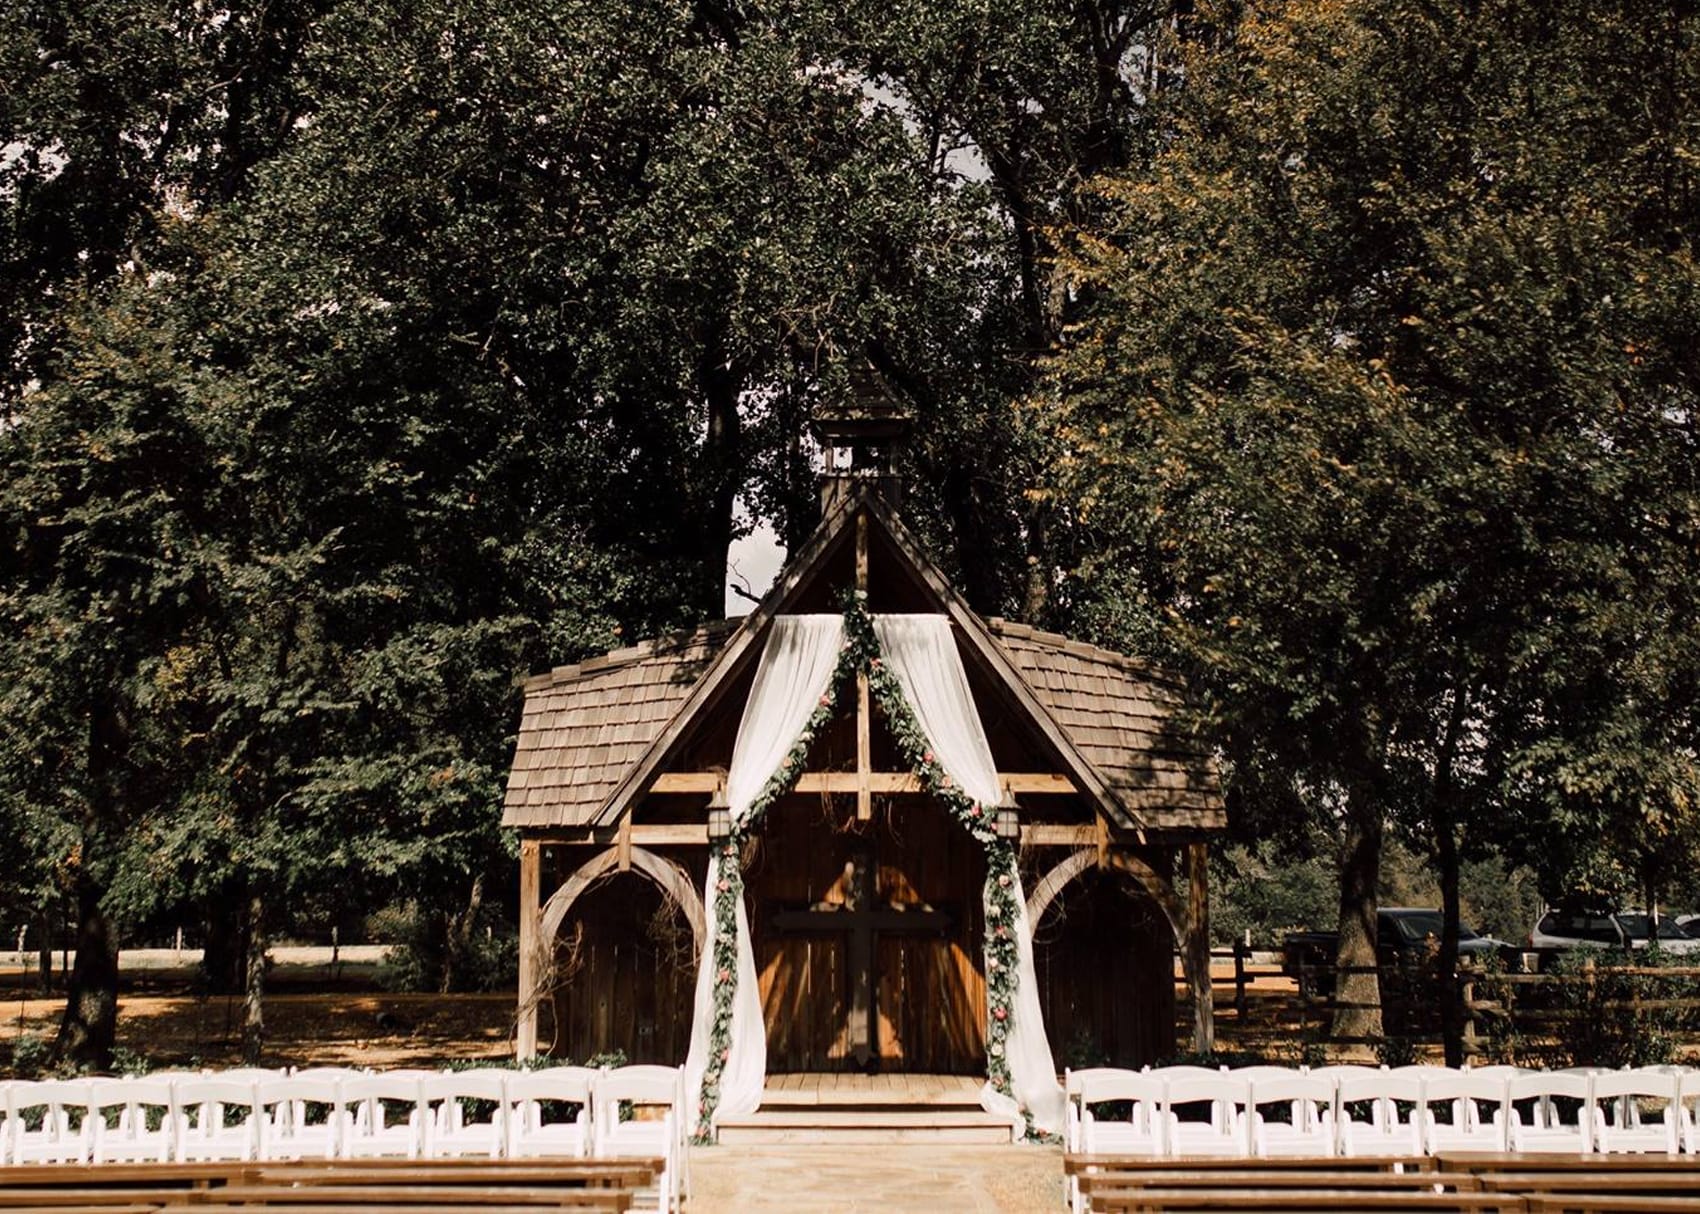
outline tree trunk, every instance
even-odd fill
[[[1383,830],[1380,809],[1371,792],[1354,790],[1351,795],[1341,853],[1341,863],[1335,998],[1337,1004],[1331,1032],[1335,1038],[1379,1038],[1383,1033],[1377,965],[1377,890]]]
[[[243,988],[246,955],[244,917],[230,914],[229,907],[242,901],[243,889],[234,886],[207,906],[204,918],[204,941],[201,969],[207,992],[214,995],[232,995]]]
[[[1460,913],[1460,862],[1455,828],[1450,813],[1443,811],[1437,815],[1437,857],[1442,898],[1443,926],[1437,963],[1440,991],[1442,1028],[1446,1065],[1456,1068],[1463,1065],[1464,1010],[1461,1003],[1458,976]]]
[[[77,910],[76,955],[67,988],[67,1002],[52,1055],[53,1061],[99,1071],[110,1070],[115,1042],[118,993],[118,940],[113,923],[102,906],[102,891],[87,875],[86,867],[79,875],[77,886]]]
[[[444,969],[440,993],[448,994],[457,988],[472,955],[474,934],[484,895],[484,876],[480,872],[473,880],[466,907],[458,921],[452,925],[448,935]]]
[[[707,342],[698,376],[707,410],[707,424],[703,456],[707,512],[702,521],[703,548],[701,554],[701,604],[713,617],[722,614],[730,545],[733,537],[736,501],[744,479],[742,428],[739,408],[744,372],[726,352],[724,333],[716,331]]]
[[[52,917],[46,910],[37,916],[37,928],[39,936],[37,961],[41,994],[48,995],[52,993],[53,985]]]
[[[259,891],[251,891],[246,906],[247,944],[245,962],[244,985],[243,1061],[247,1066],[259,1065],[264,1043],[264,990],[266,957],[265,902]]]

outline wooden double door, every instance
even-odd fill
[[[797,797],[771,811],[745,879],[768,1038],[770,1072],[845,1071],[980,1074],[984,1069],[983,887],[985,867],[982,849],[939,805],[915,796],[878,808],[872,820],[857,822],[849,812]]]

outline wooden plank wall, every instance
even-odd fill
[[[876,998],[882,1071],[977,1074],[984,1068],[982,943],[984,860],[979,846],[936,805],[921,797],[880,798],[872,822],[854,823],[852,798],[791,797],[772,811],[747,874],[754,942],[769,1036],[770,1072],[855,1070],[846,1048],[847,986],[844,937],[835,934],[779,935],[770,926],[775,911],[845,902],[847,863],[859,847],[871,848],[877,865],[877,902],[925,903],[952,913],[948,937],[882,935],[876,946]]]
[[[1036,970],[1046,1025],[1058,1068],[1103,1065],[1138,1067],[1172,1055],[1175,1048],[1174,939],[1160,909],[1122,874],[1089,869],[1061,891],[1039,924],[1034,925]]]
[[[682,1064],[688,1051],[696,966],[691,929],[683,914],[646,877],[633,872],[613,875],[582,894],[569,911],[556,942],[555,1032],[552,1047],[546,1024],[539,1045],[557,1059],[581,1062],[592,1056],[618,1050],[632,1063]]]

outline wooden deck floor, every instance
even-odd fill
[[[795,1093],[827,1093],[838,1100],[853,1095],[878,1096],[887,1103],[933,1103],[941,1096],[977,1104],[979,1091],[986,1080],[973,1076],[922,1074],[824,1073],[769,1074],[766,1079],[764,1094]]]

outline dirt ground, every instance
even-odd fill
[[[282,976],[265,1000],[265,1066],[351,1065],[387,1068],[509,1056],[515,993],[441,995],[390,992],[378,989],[367,974],[344,974],[336,981],[312,971]],[[240,1062],[242,1007],[240,997],[194,996],[187,980],[157,974],[120,992],[118,1049],[146,1060],[151,1068],[188,1065],[222,1067]],[[0,1046],[9,1054],[20,1033],[52,1038],[64,1009],[63,996],[45,997],[21,991],[15,977],[0,988]]]
[[[265,1007],[265,1065],[429,1066],[452,1060],[497,1059],[510,1056],[515,994],[403,994],[382,990],[374,962],[329,966],[304,949],[302,957],[284,956],[273,967]],[[152,957],[132,967],[127,956],[118,1027],[119,1048],[157,1068],[168,1066],[227,1066],[239,1063],[242,1009],[239,997],[193,995],[191,969]],[[1216,1019],[1219,1047],[1277,1054],[1295,1044],[1292,982],[1264,977],[1249,986],[1245,1023],[1232,1010],[1231,966],[1219,978]],[[41,997],[16,969],[0,975],[0,1059],[8,1059],[20,1034],[51,1039],[63,1012],[63,996]],[[1191,1028],[1190,1009],[1178,1006],[1177,1043],[1184,1043]]]

